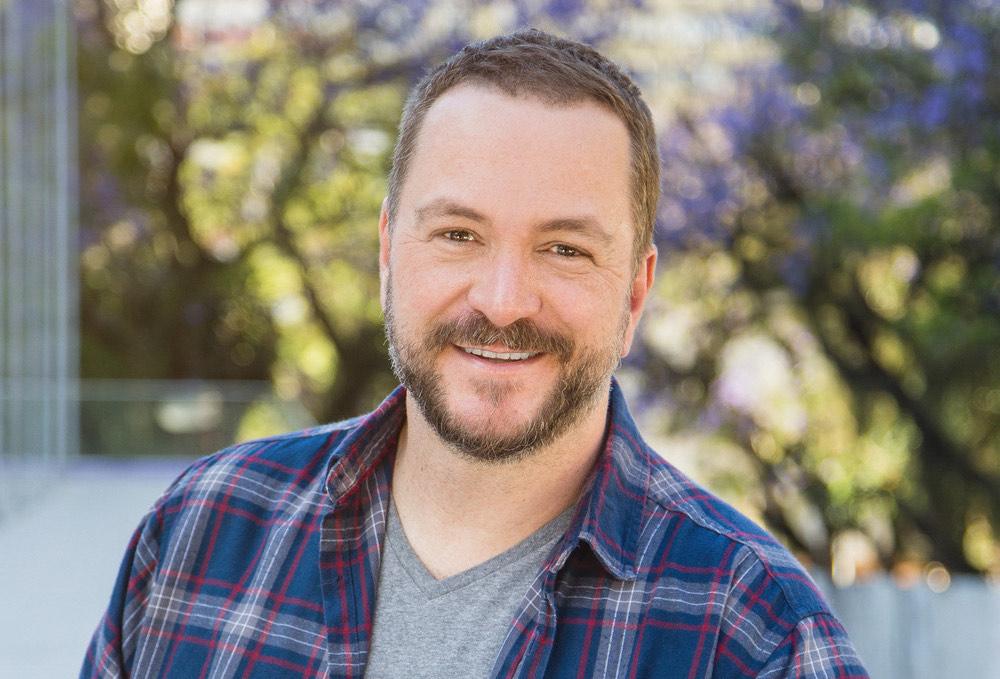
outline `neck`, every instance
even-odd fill
[[[444,442],[423,417],[411,396],[407,393],[407,419],[400,436],[393,475],[392,495],[407,538],[416,554],[435,577],[443,578],[468,569],[510,548],[533,533],[575,502],[600,452],[605,429],[608,403],[607,395],[597,401],[568,432],[551,444],[512,462],[490,463],[469,459]]]

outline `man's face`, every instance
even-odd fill
[[[624,124],[613,114],[592,101],[556,108],[533,98],[513,98],[485,87],[462,85],[447,92],[426,112],[398,204],[396,223],[389,225],[384,210],[380,226],[383,303],[394,368],[425,418],[443,439],[467,455],[480,460],[512,459],[552,442],[580,417],[602,403],[612,371],[628,350],[652,275],[655,253],[649,253],[635,272],[629,186],[629,138]]]

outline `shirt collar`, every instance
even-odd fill
[[[561,568],[569,556],[581,542],[586,542],[597,559],[610,574],[619,579],[630,580],[637,578],[637,543],[641,518],[649,484],[650,464],[646,459],[650,454],[638,431],[617,380],[612,379],[607,430],[601,452],[581,495],[576,514],[547,567],[554,572]],[[352,431],[340,442],[333,454],[327,477],[326,490],[334,504],[338,504],[358,486],[380,463],[387,462],[386,454],[395,451],[398,435],[405,418],[405,390],[400,385],[372,413],[357,420]]]
[[[344,424],[348,427],[353,426],[350,432],[342,439],[333,452],[326,480],[326,492],[334,505],[339,504],[383,461],[387,453],[394,452],[405,416],[405,389],[401,385],[389,394],[373,412]]]
[[[629,411],[622,389],[616,380],[612,378],[607,429],[602,449],[583,491],[574,520],[547,567],[552,571],[559,571],[580,542],[586,542],[601,565],[614,577],[624,580],[636,580],[638,564],[637,545],[641,521],[649,484],[651,466],[647,459],[650,454]]]

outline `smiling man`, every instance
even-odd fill
[[[652,120],[636,86],[613,64],[586,46],[530,30],[468,46],[418,84],[406,105],[379,227],[382,300],[393,367],[403,385],[365,417],[234,447],[194,464],[153,507],[130,544],[109,609],[89,649],[82,676],[201,677],[302,676],[353,677],[866,677],[846,634],[797,562],[765,532],[683,476],[642,442],[612,373],[630,347],[656,267],[652,231],[660,180]]]

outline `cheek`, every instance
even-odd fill
[[[463,275],[452,267],[444,267],[433,261],[421,261],[428,258],[408,257],[393,261],[391,265],[391,289],[394,312],[397,317],[404,317],[418,318],[426,316],[435,316],[445,312],[461,295]]]
[[[620,285],[600,277],[549,277],[545,284],[546,297],[549,309],[557,316],[558,320],[569,327],[577,329],[583,334],[601,333],[601,329],[613,327],[615,332],[620,331],[620,320],[627,307],[627,295],[619,289]]]

